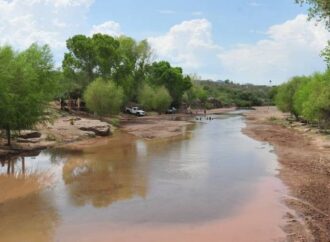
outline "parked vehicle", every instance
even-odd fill
[[[138,116],[145,116],[145,112],[137,107],[126,107],[125,112]]]
[[[174,107],[169,108],[166,112],[166,114],[175,114],[177,111],[178,110]]]

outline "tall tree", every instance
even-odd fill
[[[39,46],[34,44],[26,50],[19,53],[14,52],[11,47],[0,47],[0,122],[0,128],[6,130],[9,146],[11,143],[11,130],[18,130],[31,128],[38,122],[45,120],[44,112],[48,104],[57,93],[58,88],[56,74],[53,68],[53,62],[51,53],[48,46]]]
[[[182,68],[176,67],[171,67],[170,63],[163,61],[155,62],[148,67],[148,80],[152,85],[165,86],[168,90],[173,100],[173,105],[178,106],[180,105],[182,97],[185,91],[189,90],[192,86],[192,84],[189,76],[184,76],[183,73]]]
[[[68,81],[72,83],[72,90],[77,90],[82,93],[86,86],[97,78],[111,79],[116,83],[123,88],[128,99],[136,99],[137,91],[141,85],[145,77],[145,67],[149,62],[151,53],[151,49],[146,40],[138,42],[131,38],[126,36],[114,37],[102,34],[96,34],[91,37],[81,35],[77,35],[67,40],[67,47],[69,52],[65,54],[64,60],[62,64],[65,76]]]

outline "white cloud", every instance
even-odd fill
[[[173,10],[161,10],[157,11],[161,14],[165,14],[170,15],[177,13]]]
[[[0,0],[0,45],[9,44],[19,49],[25,48],[35,42],[42,44],[48,44],[53,48],[58,63],[63,56],[62,55],[65,50],[65,40],[75,34],[82,33],[86,30],[86,14],[94,0],[13,0],[9,1],[5,0]]]
[[[161,36],[147,38],[159,59],[164,59],[169,61],[176,65],[182,66],[186,72],[195,72],[204,68],[217,62],[215,53],[221,50],[213,41],[212,36],[212,25],[207,19],[196,19],[194,20],[186,21],[174,26],[165,34]]]
[[[196,11],[192,12],[192,15],[195,16],[202,16],[203,14],[203,12],[199,11]]]
[[[249,5],[253,7],[260,7],[261,5],[261,4],[255,1],[251,1],[250,3],[249,1]]]
[[[282,24],[271,26],[266,33],[267,38],[259,41],[255,44],[239,45],[232,49],[226,50],[222,52],[218,55],[223,70],[227,77],[238,80],[256,83],[266,83],[270,78],[276,83],[282,82],[295,75],[299,75],[310,74],[316,71],[323,70],[325,66],[319,55],[321,50],[325,47],[330,35],[321,24],[315,26],[315,22],[308,22],[306,15],[299,15],[294,19],[286,22]]]
[[[121,28],[119,23],[112,21],[108,21],[99,25],[95,25],[93,26],[91,31],[91,35],[94,34],[99,33],[106,34],[114,36],[119,36],[123,34],[121,31]]]

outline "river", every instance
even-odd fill
[[[49,241],[109,241],[113,242],[122,241],[133,242],[190,241],[236,241],[282,241],[285,235],[282,229],[287,208],[280,202],[287,189],[277,177],[278,164],[276,155],[269,144],[256,141],[243,134],[244,118],[239,112],[223,115],[213,116],[213,120],[203,120],[197,122],[187,129],[185,135],[163,140],[143,140],[119,131],[109,138],[97,139],[93,145],[83,145],[76,148],[45,150],[35,157],[25,157],[25,172],[31,174],[37,173],[48,174],[51,184],[38,192],[0,204],[0,241],[38,242]],[[15,165],[15,172],[19,173],[22,168],[19,158]],[[0,173],[6,176],[7,166],[0,167]]]

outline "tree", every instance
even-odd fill
[[[137,100],[138,90],[142,87],[143,83],[146,78],[146,72],[145,67],[149,64],[151,53],[151,49],[147,41],[145,40],[138,42],[131,38],[126,36],[121,36],[116,39],[119,41],[119,45],[118,52],[120,60],[120,65],[117,66],[115,74],[113,78],[118,84],[123,87],[126,95],[129,99],[135,101]]]
[[[164,61],[155,62],[148,67],[148,80],[152,85],[165,86],[169,92],[173,100],[173,105],[178,107],[180,105],[182,97],[185,91],[189,90],[192,86],[192,84],[189,76],[184,76],[181,68],[177,67],[172,67],[168,62]]]
[[[297,2],[295,3],[303,4],[305,3],[310,5],[310,8],[308,9],[309,15],[309,19],[314,18],[318,21],[325,21],[327,27],[330,31],[330,5],[329,0],[294,0]]]
[[[112,81],[106,80],[99,78],[94,81],[88,85],[84,94],[84,98],[86,105],[89,110],[94,112],[98,115],[102,116],[104,115],[115,114],[119,113],[120,109],[123,105],[124,95],[122,88],[117,85]]]
[[[107,35],[96,34],[91,37],[89,37],[82,35],[77,35],[67,40],[67,48],[69,52],[65,54],[62,66],[66,79],[72,83],[72,90],[78,90],[78,92],[82,93],[89,83],[90,83],[98,77],[107,78],[111,78],[115,69],[119,62],[117,51],[120,43],[112,37]]]
[[[150,85],[146,84],[140,89],[140,91],[138,97],[138,101],[143,107],[145,109],[148,111],[153,109],[153,105],[155,93],[153,89]]]
[[[161,113],[166,111],[170,105],[172,101],[172,99],[167,89],[163,86],[157,87],[157,86],[153,88],[149,85],[145,84],[141,90],[140,91],[138,98],[139,103],[147,110],[153,110],[158,112]]]
[[[165,112],[169,107],[172,102],[172,99],[167,89],[163,86],[162,86],[155,89],[155,95],[154,99],[153,108],[160,113]]]
[[[310,5],[310,8],[308,9],[309,19],[313,18],[320,22],[324,20],[327,29],[330,30],[330,4],[329,0],[295,0],[296,2],[297,3],[302,4],[306,4],[305,3]],[[321,55],[324,59],[328,66],[329,69],[330,65],[330,42],[328,42],[328,44],[326,48],[321,52]]]
[[[151,48],[146,40],[138,42],[131,38],[126,36],[114,37],[103,34],[96,34],[91,37],[81,35],[77,35],[67,40],[67,47],[69,51],[65,56],[62,64],[65,76],[68,81],[72,83],[71,91],[78,90],[81,94],[88,84],[97,78],[110,79],[123,88],[125,95],[128,99],[133,100],[137,98],[137,91],[141,86],[145,78],[145,68],[149,61],[151,54]]]
[[[281,111],[285,112],[289,112],[295,116],[297,119],[299,115],[297,111],[294,106],[294,97],[300,86],[305,80],[306,82],[306,77],[297,77],[299,76],[292,78],[289,82],[285,83],[278,87],[277,94],[275,98],[275,102],[277,106]]]
[[[39,122],[47,120],[45,113],[45,109],[47,108],[49,103],[57,93],[58,89],[58,81],[54,70],[52,56],[48,46],[39,46],[33,43],[27,50],[20,52],[14,52],[11,47],[0,47],[0,114],[0,128],[5,129],[7,134],[8,145],[11,145],[11,130],[19,130],[31,128]]]
[[[308,83],[301,87],[301,88],[297,94],[304,96],[304,100],[302,104],[300,104],[301,108],[301,113],[308,121],[312,122],[317,121],[320,127],[325,127],[329,124],[330,118],[330,73],[329,71],[324,74],[317,74],[313,75],[311,79]],[[302,100],[297,99],[298,102]]]

